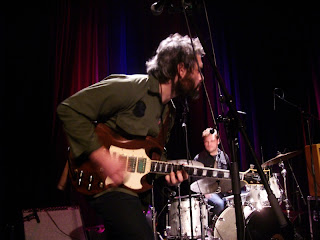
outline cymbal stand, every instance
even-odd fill
[[[287,185],[286,178],[287,172],[284,166],[283,160],[279,162],[279,167],[282,168],[281,172],[282,178],[283,176],[284,186],[284,191],[285,199],[283,201],[285,202],[285,206],[288,219],[290,216],[290,212],[289,208],[290,208],[288,197],[287,190]]]
[[[181,201],[180,182],[177,187],[178,191],[178,210],[179,226],[179,236],[181,240],[182,234],[182,230],[181,225],[182,227],[181,218]],[[191,207],[191,204],[190,205]]]
[[[206,206],[206,210],[208,211],[208,207],[205,201],[204,196],[201,192],[200,195],[199,206],[200,216],[200,220],[201,236],[201,240],[204,240],[205,238],[205,230],[204,232],[205,226],[203,226],[203,221],[202,221],[204,217],[202,210],[202,207],[200,207],[204,204]]]

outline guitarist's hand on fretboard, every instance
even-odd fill
[[[108,150],[103,146],[98,149],[92,152],[89,157],[92,162],[100,169],[103,176],[105,178],[108,176],[113,182],[112,186],[117,186],[121,185],[124,181],[124,176],[125,162],[121,161],[119,161],[119,158],[115,155],[110,155],[109,150]]]
[[[188,174],[184,171],[186,170],[180,170],[175,173],[176,172],[171,172],[171,173],[166,175],[165,178],[169,186],[175,186],[182,182],[183,182],[183,181],[188,179]]]

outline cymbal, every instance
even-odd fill
[[[231,179],[223,178],[204,178],[194,182],[190,185],[190,189],[194,192],[205,194],[219,192],[219,191],[223,193],[227,192],[231,190],[232,190],[232,186]],[[246,183],[244,181],[240,181],[240,183],[241,187],[245,186]]]
[[[190,160],[182,159],[178,159],[176,160],[168,160],[168,162],[170,162],[174,164],[185,165],[193,166],[198,167],[204,167],[204,164],[198,161]]]
[[[262,164],[261,167],[264,167],[262,168],[276,164],[282,161],[285,161],[294,157],[301,154],[303,152],[300,150],[296,151],[290,152],[284,154],[280,154],[273,158]]]

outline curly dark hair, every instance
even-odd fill
[[[204,56],[205,54],[201,44],[198,38],[193,38],[191,43],[190,36],[182,36],[177,33],[172,34],[160,43],[155,56],[154,56],[146,62],[147,72],[148,74],[152,74],[154,76],[158,79],[160,83],[164,83],[175,77],[177,73],[177,66],[179,63],[183,63],[185,68],[191,72],[195,62],[197,62],[196,55],[197,54]],[[192,51],[194,50],[196,54]]]

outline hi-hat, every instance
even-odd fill
[[[190,160],[182,159],[178,159],[176,160],[168,160],[168,162],[170,162],[174,164],[182,165],[186,165],[198,167],[204,167],[204,164],[198,161]]]
[[[229,191],[232,190],[232,186],[231,179],[227,178],[205,178],[198,180],[190,185],[190,189],[194,192],[205,194],[211,193],[220,192],[224,193]],[[242,187],[246,185],[245,181],[240,181],[240,186]]]
[[[279,154],[275,157],[262,164],[261,167],[265,168],[265,167],[273,165],[279,163],[279,162],[288,160],[296,156],[301,154],[303,152],[301,150],[297,151],[290,152],[283,154]]]

